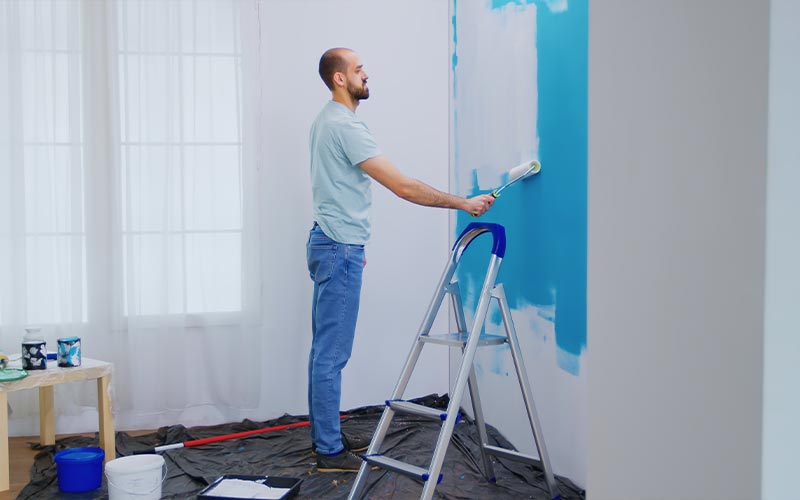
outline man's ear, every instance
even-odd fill
[[[345,79],[344,74],[340,72],[337,72],[333,74],[333,79],[335,83],[341,86],[345,86]]]

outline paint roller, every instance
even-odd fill
[[[509,170],[508,176],[509,180],[505,184],[491,192],[491,194],[495,199],[499,197],[502,191],[516,182],[523,179],[539,173],[541,169],[541,165],[539,161],[535,160],[530,160],[519,165]],[[473,218],[478,216],[472,214]]]
[[[536,174],[541,170],[541,165],[539,161],[535,160],[531,160],[515,167],[510,170],[508,176],[509,180],[502,186],[492,191],[491,195],[495,198],[499,197],[502,191],[513,184],[518,181]]]

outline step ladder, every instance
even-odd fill
[[[561,498],[553,475],[534,404],[518,341],[502,284],[495,283],[506,245],[504,226],[488,223],[470,223],[458,238],[452,250],[449,262],[440,280],[400,377],[381,417],[349,495],[348,500],[360,500],[371,467],[375,466],[408,476],[424,483],[420,500],[430,500],[438,483],[443,479],[440,473],[455,425],[459,422],[461,402],[468,387],[481,445],[484,477],[491,482],[496,482],[491,456],[534,464],[540,461],[543,467],[551,499]],[[539,458],[489,444],[478,391],[478,386],[473,362],[478,346],[509,345]],[[404,401],[403,395],[423,346],[428,343],[462,348],[462,360],[447,409],[443,411]],[[380,449],[395,413],[408,414],[442,421],[442,427],[430,462],[427,469],[381,455]],[[492,254],[477,306],[472,327],[468,331],[458,283],[453,277],[462,254],[474,239],[485,232],[493,236]],[[430,330],[447,293],[451,296],[458,332],[431,336]],[[492,298],[498,301],[506,335],[481,334]]]

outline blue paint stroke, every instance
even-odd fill
[[[518,6],[524,6],[536,3],[538,7],[543,4],[547,6],[551,12],[561,12],[567,10],[567,0],[492,0],[491,5],[491,10],[496,10],[504,8],[506,5],[511,4]]]
[[[555,322],[555,307],[537,307],[537,316],[550,322]]]
[[[508,239],[506,256],[497,281],[503,283],[512,308],[524,304],[554,306],[558,313],[554,316],[558,367],[576,376],[580,373],[580,357],[586,348],[587,187],[588,17],[588,1],[571,1],[567,11],[552,12],[546,0],[525,0],[537,5],[538,113],[539,158],[543,165],[541,173],[506,190],[481,221],[501,223],[506,227]],[[464,253],[458,275],[462,283],[474,282],[473,290],[464,289],[464,306],[475,307],[490,253],[490,237],[481,237],[472,244],[470,252]],[[460,211],[457,216],[455,235],[474,219]],[[493,0],[492,8],[498,8],[515,0]],[[471,195],[481,194],[474,174]],[[458,169],[458,144],[454,144],[456,163]]]
[[[502,372],[505,371],[503,365],[503,361],[507,354],[505,347],[506,346],[502,346],[502,349],[498,349],[496,345],[492,350],[491,359],[490,369],[491,373],[498,375],[502,375]]]
[[[458,61],[457,50],[457,31],[456,14],[455,16],[456,8],[456,0],[453,0],[453,11],[454,13],[452,17],[453,41],[453,52],[452,56],[451,69],[453,77],[453,96],[455,99],[456,93],[456,69]]]
[[[457,94],[457,73],[456,69],[458,64],[457,47],[458,38],[457,35],[457,25],[456,16],[457,0],[453,0],[452,31],[453,29],[453,50],[451,66],[452,84],[452,95],[451,102],[455,102]],[[453,114],[452,121],[450,125],[453,130],[454,137],[457,137],[458,131],[458,110],[453,108]],[[460,154],[457,147],[453,149],[453,161],[457,166],[460,161]]]
[[[500,9],[504,7],[509,4],[522,5],[533,4],[537,0],[492,0],[491,5],[491,9],[495,10]]]
[[[508,377],[509,373],[507,365],[507,361],[509,357],[508,349],[504,346],[496,346],[491,349],[491,356],[489,369],[491,373],[499,376]]]

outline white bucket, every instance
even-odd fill
[[[166,465],[162,456],[151,454],[145,455],[136,455],[124,457],[109,461],[105,466],[105,474],[107,478],[109,498],[111,500],[157,500],[161,498],[162,483],[166,476]]]

